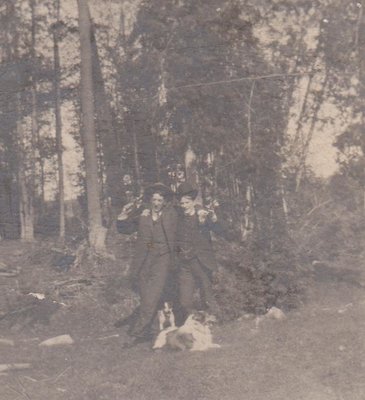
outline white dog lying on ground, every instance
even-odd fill
[[[154,350],[165,347],[176,350],[204,351],[213,348],[220,348],[220,345],[213,343],[213,339],[209,324],[216,322],[215,317],[210,315],[203,311],[197,311],[189,315],[184,324],[178,328],[172,326],[162,330],[157,337],[153,346]]]

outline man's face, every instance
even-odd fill
[[[126,185],[131,185],[132,183],[131,176],[127,174],[125,176],[124,174],[123,180],[123,184]]]
[[[193,199],[191,197],[187,196],[183,196],[180,201],[180,205],[183,210],[185,214],[191,214],[195,211],[194,207],[195,203]]]
[[[158,193],[154,193],[151,200],[152,206],[153,211],[158,212],[160,212],[164,206],[165,205],[165,201],[164,197],[160,194]]]

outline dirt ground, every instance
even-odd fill
[[[0,246],[1,262],[20,268],[19,276],[0,278],[1,298],[1,313],[22,301],[26,306],[40,305],[43,300],[35,300],[28,292],[44,293],[46,297],[41,314],[50,317],[43,319],[14,308],[14,313],[0,321],[0,339],[14,340],[13,346],[0,342],[0,364],[31,363],[30,369],[0,373],[0,400],[26,399],[40,400],[241,400],[365,400],[365,283],[364,260],[351,260],[340,264],[315,266],[309,275],[305,302],[298,308],[286,314],[287,319],[279,320],[264,317],[259,320],[252,316],[214,328],[215,341],[223,348],[204,352],[153,352],[147,344],[124,350],[122,344],[126,336],[124,330],[112,327],[122,306],[111,302],[98,302],[91,293],[103,290],[102,278],[96,274],[86,291],[82,291],[86,281],[77,283],[79,272],[57,272],[49,265],[50,261],[46,256],[37,256],[37,252],[43,255],[49,244],[21,245],[17,242],[1,242]],[[42,340],[61,334],[71,334],[74,344],[48,348],[38,347]],[[62,293],[62,281],[77,282],[68,287],[69,297]],[[75,295],[75,286],[79,285],[79,293]]]

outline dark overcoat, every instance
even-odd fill
[[[138,233],[135,248],[135,253],[131,267],[131,274],[137,276],[140,272],[144,264],[150,253],[156,255],[156,253],[161,256],[170,253],[171,259],[171,263],[173,263],[175,245],[175,241],[177,225],[177,213],[173,206],[168,206],[163,209],[161,217],[161,222],[165,237],[163,242],[155,240],[153,236],[153,223],[151,215],[140,215],[138,225]]]
[[[227,229],[221,222],[213,222],[208,216],[204,223],[200,222],[197,214],[201,207],[196,207],[195,222],[195,227],[191,231],[191,239],[194,246],[194,253],[201,263],[212,272],[213,272],[218,268],[212,244],[211,232],[212,232],[219,236],[226,237],[228,236]],[[177,257],[181,259],[180,255],[181,257],[181,248],[184,248],[184,243],[178,243],[177,241],[176,245]],[[184,216],[183,211],[179,211],[179,221],[183,220]],[[178,230],[179,228],[179,223],[178,224]]]

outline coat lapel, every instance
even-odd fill
[[[153,232],[153,227],[152,216],[152,212],[150,215],[146,217],[146,222],[147,228],[151,236],[152,236]]]

